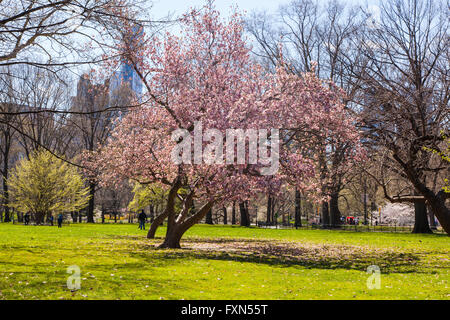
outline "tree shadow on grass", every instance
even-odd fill
[[[145,250],[138,252],[130,252],[132,256],[154,261],[155,257],[167,262],[178,259],[204,259],[253,263],[260,263],[280,267],[294,267],[328,269],[348,269],[366,271],[368,266],[373,265],[379,266],[383,273],[430,273],[430,266],[433,270],[448,268],[448,265],[435,262],[431,264],[423,265],[420,254],[412,252],[402,252],[394,249],[376,248],[361,246],[318,244],[304,244],[292,242],[275,242],[268,240],[236,239],[201,239],[189,238],[184,240],[182,244],[185,249],[177,250],[162,250],[157,248],[155,243],[143,244]]]
[[[135,235],[128,235],[124,236],[113,236],[117,240],[123,240],[118,247],[111,245],[107,248],[101,247],[105,244],[88,244],[76,251],[71,248],[58,248],[59,251],[67,252],[72,251],[71,255],[63,254],[67,258],[76,258],[82,252],[88,256],[95,249],[97,256],[104,248],[109,256],[129,256],[140,260],[135,267],[163,267],[177,262],[175,260],[197,259],[229,261],[264,264],[279,267],[294,267],[328,269],[344,269],[366,271],[368,266],[373,265],[379,266],[383,273],[430,273],[450,267],[448,260],[440,260],[441,252],[429,253],[436,256],[431,257],[425,252],[402,251],[402,249],[377,248],[365,246],[288,242],[268,240],[221,238],[217,239],[199,238],[185,238],[182,242],[183,250],[163,250],[157,248],[163,238],[151,240]],[[48,249],[46,246],[33,248],[34,252]],[[134,268],[129,262],[123,266],[127,268]],[[2,262],[8,264],[14,263],[13,259]],[[46,263],[41,263],[43,268]],[[32,262],[35,267],[36,262]],[[57,253],[54,258],[58,257]],[[91,259],[95,259],[94,255]]]

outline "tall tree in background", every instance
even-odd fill
[[[21,107],[18,111],[20,112],[10,124],[18,133],[19,142],[23,148],[27,157],[36,150],[43,147],[49,151],[59,155],[63,155],[70,151],[70,144],[73,137],[73,130],[68,127],[67,119],[68,115],[63,113],[58,113],[58,110],[68,111],[70,108],[70,89],[67,83],[62,82],[53,72],[42,69],[38,69],[28,66],[19,66],[15,72],[14,91],[16,94],[16,100]],[[61,71],[60,73],[61,77],[65,71]]]
[[[450,234],[450,212],[445,202],[450,195],[436,185],[442,185],[444,176],[449,170],[449,164],[434,153],[426,152],[427,148],[442,152],[445,145],[442,130],[448,135],[449,121],[449,61],[450,43],[448,37],[449,25],[447,4],[443,1],[395,0],[397,1],[381,1],[379,19],[365,29],[356,40],[361,50],[361,58],[352,69],[357,80],[358,94],[355,101],[363,107],[361,116],[364,121],[365,130],[368,141],[382,154],[381,165],[384,169],[377,180],[383,188],[385,197],[392,202],[411,202],[415,203],[423,223],[427,224],[424,202],[427,204],[446,232]],[[386,171],[394,172],[397,177],[408,183],[409,187],[392,194],[389,186],[394,181],[382,173]],[[422,230],[421,226],[416,226],[416,231]],[[435,176],[440,181],[433,183]],[[427,233],[429,229],[425,224],[424,229]]]
[[[9,194],[7,181],[9,176],[10,163],[12,150],[16,133],[16,131],[7,123],[12,123],[15,118],[7,113],[14,112],[20,108],[20,104],[17,103],[16,96],[14,93],[13,82],[13,75],[9,72],[5,72],[3,76],[0,79],[0,111],[6,112],[0,116],[0,157],[1,161],[0,171],[2,179],[2,216],[0,216],[0,223],[3,219],[3,212],[4,214],[4,222],[10,222],[9,205]]]
[[[44,110],[53,111],[57,109],[66,110],[69,97],[67,85],[63,83],[52,73],[43,69],[34,69],[28,66],[11,66],[1,68],[0,81],[0,125],[2,136],[2,152],[1,157],[3,161],[1,170],[4,182],[8,179],[9,168],[21,153],[28,157],[33,151],[37,150],[42,146],[51,151],[60,154],[65,154],[71,139],[71,130],[68,129],[65,116],[40,111]],[[9,221],[8,194],[8,184],[3,183],[3,203],[6,216],[4,220]],[[15,149],[14,155],[10,153]]]

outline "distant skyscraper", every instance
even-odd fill
[[[141,98],[143,89],[143,85],[142,81],[139,77],[132,64],[127,62],[128,63],[122,63],[118,71],[116,71],[112,77],[110,84],[110,94],[112,98],[116,95],[115,91],[124,85],[128,86],[136,96],[139,100]],[[131,39],[132,41],[139,37],[143,35],[143,28],[140,26],[136,26],[132,28],[132,32]]]

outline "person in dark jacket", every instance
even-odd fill
[[[26,225],[28,225],[30,221],[30,214],[27,212],[24,217],[25,226]]]
[[[145,224],[147,216],[146,215],[144,211],[145,210],[142,210],[138,217],[139,223],[139,227],[141,230],[145,230]]]
[[[59,214],[58,217],[57,221],[58,223],[58,228],[61,228],[62,226],[63,219],[63,215],[61,214]]]

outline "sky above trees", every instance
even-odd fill
[[[218,11],[224,16],[230,14],[230,7],[233,5],[237,5],[240,10],[244,10],[248,13],[254,10],[266,10],[269,12],[275,12],[280,5],[288,4],[290,0],[216,0],[215,5]],[[164,0],[155,0],[152,9],[154,18],[160,18],[167,15],[168,12],[178,15],[184,13],[191,7],[201,7],[205,4],[205,0],[172,0],[168,1]],[[373,6],[377,4],[379,0],[346,0],[345,3],[349,4]],[[326,1],[319,0],[319,3]]]

